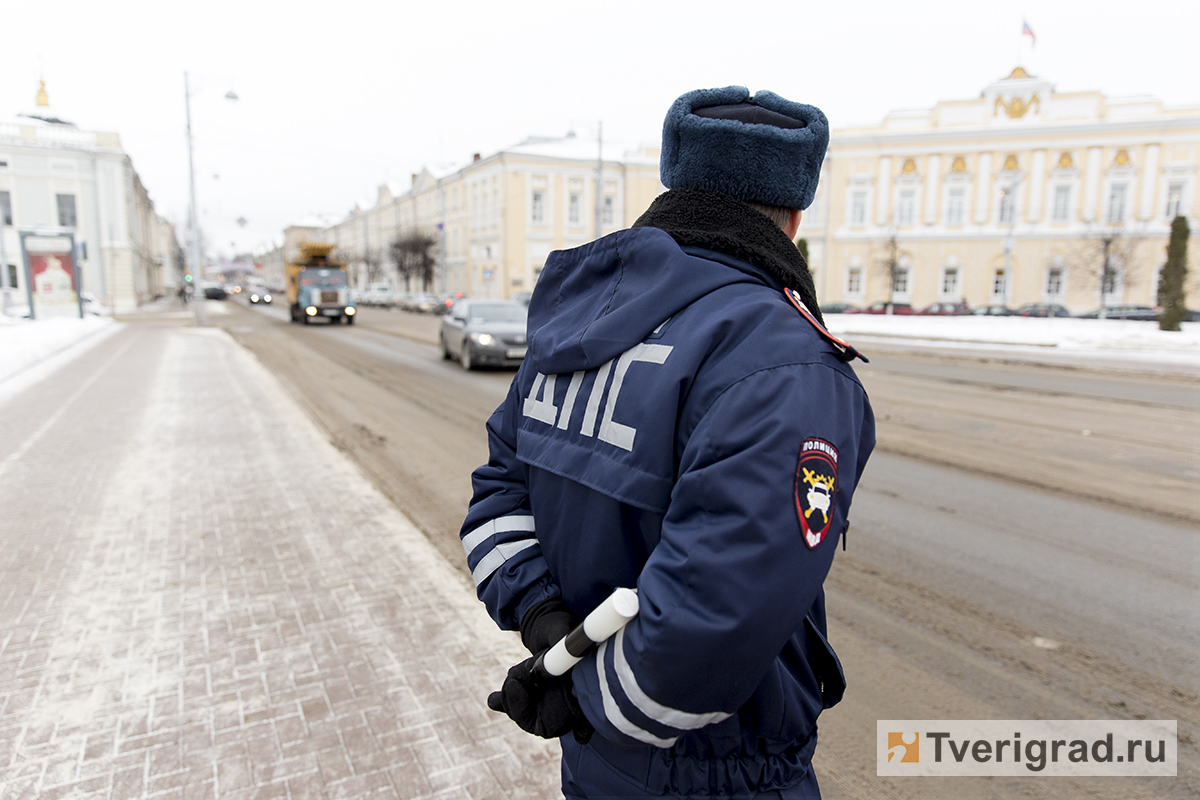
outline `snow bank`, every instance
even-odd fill
[[[90,315],[82,319],[54,319],[33,321],[6,317],[0,313],[0,385],[30,368],[68,350],[80,342],[105,331],[114,329],[117,323],[108,318]]]
[[[858,314],[829,314],[825,319],[830,331],[849,340],[853,345],[855,337],[876,337],[910,341],[915,345],[985,345],[989,347],[1043,348],[1075,353],[1134,354],[1140,359],[1162,358],[1166,360],[1200,363],[1200,323],[1184,323],[1182,332],[1166,332],[1159,330],[1155,322],[1066,318],[893,316]]]

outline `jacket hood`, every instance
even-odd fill
[[[528,320],[529,358],[542,374],[559,374],[596,368],[638,344],[674,315],[707,294],[734,283],[755,283],[779,290],[785,286],[798,289],[808,302],[813,281],[797,249],[767,217],[738,201],[704,190],[670,191],[660,196],[632,229],[620,231],[583,246],[550,253],[530,302]],[[815,297],[808,307],[816,308]]]

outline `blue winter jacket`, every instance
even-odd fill
[[[529,352],[504,402],[487,423],[491,459],[473,474],[474,497],[461,534],[478,595],[500,627],[515,630],[527,609],[557,594],[582,617],[618,587],[638,588],[640,615],[573,670],[574,692],[597,733],[589,746],[654,792],[722,796],[790,786],[809,768],[818,713],[839,701],[845,685],[840,666],[827,641],[822,585],[847,522],[853,491],[874,443],[874,424],[866,393],[837,349],[761,267],[723,253],[680,245],[663,230],[647,227],[618,232],[585,246],[550,254],[529,309]]]

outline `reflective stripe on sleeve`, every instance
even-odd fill
[[[680,730],[693,730],[729,718],[733,714],[722,712],[713,712],[700,714],[682,711],[665,706],[653,700],[640,688],[624,654],[623,647],[624,628],[615,635],[614,646],[614,662],[616,673],[622,689],[635,707],[647,717],[666,726]]]
[[[622,733],[639,741],[661,748],[668,748],[674,745],[678,737],[667,739],[660,738],[630,722],[620,710],[615,699],[611,693],[607,678],[605,664],[605,656],[610,639],[600,645],[596,654],[597,673],[601,690],[601,698],[605,714],[611,723]]]
[[[537,540],[533,537],[499,544],[482,558],[471,573],[474,582],[477,588],[512,556],[524,550],[538,545]]]
[[[535,532],[534,517],[530,515],[510,515],[489,520],[473,530],[461,539],[462,544],[468,557],[478,545],[492,535],[499,533],[518,531]]]

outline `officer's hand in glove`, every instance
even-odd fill
[[[501,690],[490,694],[487,704],[491,710],[505,713],[525,731],[547,739],[557,738],[573,731],[576,741],[585,745],[595,730],[584,715],[572,691],[572,681],[569,673],[565,676],[541,679],[535,676],[532,668],[538,656],[534,656],[510,668]]]
[[[582,619],[570,611],[559,596],[540,601],[524,614],[520,625],[522,642],[531,653],[537,654],[549,648],[563,638],[582,622]]]

